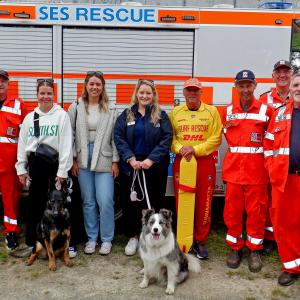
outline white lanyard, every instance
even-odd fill
[[[148,209],[151,209],[151,207],[147,190],[145,174],[143,169],[141,169],[141,171],[143,176],[144,190],[143,188],[140,179],[139,174],[139,170],[134,170],[133,177],[133,181],[132,181],[130,197],[131,201],[143,201],[146,195],[146,198]],[[138,181],[142,194],[142,199],[138,199],[137,196],[137,192],[133,189],[135,188],[134,184],[136,180],[137,177]]]

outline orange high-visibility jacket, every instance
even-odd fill
[[[267,172],[264,166],[263,143],[263,138],[268,125],[269,120],[272,114],[272,108],[254,99],[250,107],[246,112],[242,110],[239,101],[233,103],[227,107],[222,119],[223,125],[223,132],[226,138],[228,145],[228,149],[226,153],[223,165],[222,176],[223,180],[229,182],[239,184],[264,184],[268,183],[268,177]]]
[[[268,105],[275,109],[283,105],[285,102],[282,100],[277,92],[276,88],[272,88],[271,90],[267,92],[260,95],[259,101],[263,103],[264,104]],[[287,101],[289,100],[289,96],[286,100]]]
[[[0,172],[4,172],[15,171],[15,165],[17,158],[17,146],[20,129],[20,126],[27,112],[24,106],[24,102],[22,100],[11,97],[8,96],[4,102],[0,110],[0,167]]]
[[[264,143],[264,147],[265,165],[268,171],[270,178],[271,184],[283,192],[286,182],[288,174],[289,164],[289,144],[291,125],[291,121],[293,110],[293,99],[286,104],[278,108],[274,113],[271,119],[269,126],[265,135]]]

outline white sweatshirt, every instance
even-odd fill
[[[42,143],[50,146],[57,150],[59,154],[59,163],[57,176],[67,178],[68,176],[68,172],[72,166],[73,161],[72,150],[72,130],[70,120],[68,115],[58,104],[54,104],[51,110],[44,114],[38,107],[32,112],[27,115],[22,123],[19,137],[17,159],[16,167],[18,176],[27,173],[28,173],[28,158],[31,152],[35,152],[38,145]],[[34,111],[39,114],[40,135],[38,139],[34,135]]]

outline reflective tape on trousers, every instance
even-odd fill
[[[236,244],[238,239],[242,238],[242,234],[241,234],[236,238],[228,234],[226,236],[226,240],[228,241]]]
[[[283,264],[286,269],[290,269],[295,268],[299,266],[300,266],[300,258],[296,259],[295,260],[284,263]]]
[[[229,151],[232,153],[237,153],[252,154],[256,154],[263,153],[263,147],[229,147]]]
[[[10,217],[4,216],[4,222],[14,225],[17,225],[17,220],[9,218]]]
[[[248,235],[247,236],[247,240],[252,244],[257,245],[261,245],[263,243],[263,239],[254,238]]]

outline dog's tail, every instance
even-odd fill
[[[201,269],[201,267],[199,259],[194,256],[190,254],[185,254],[186,257],[188,261],[188,265],[189,271],[196,273],[200,273]]]

